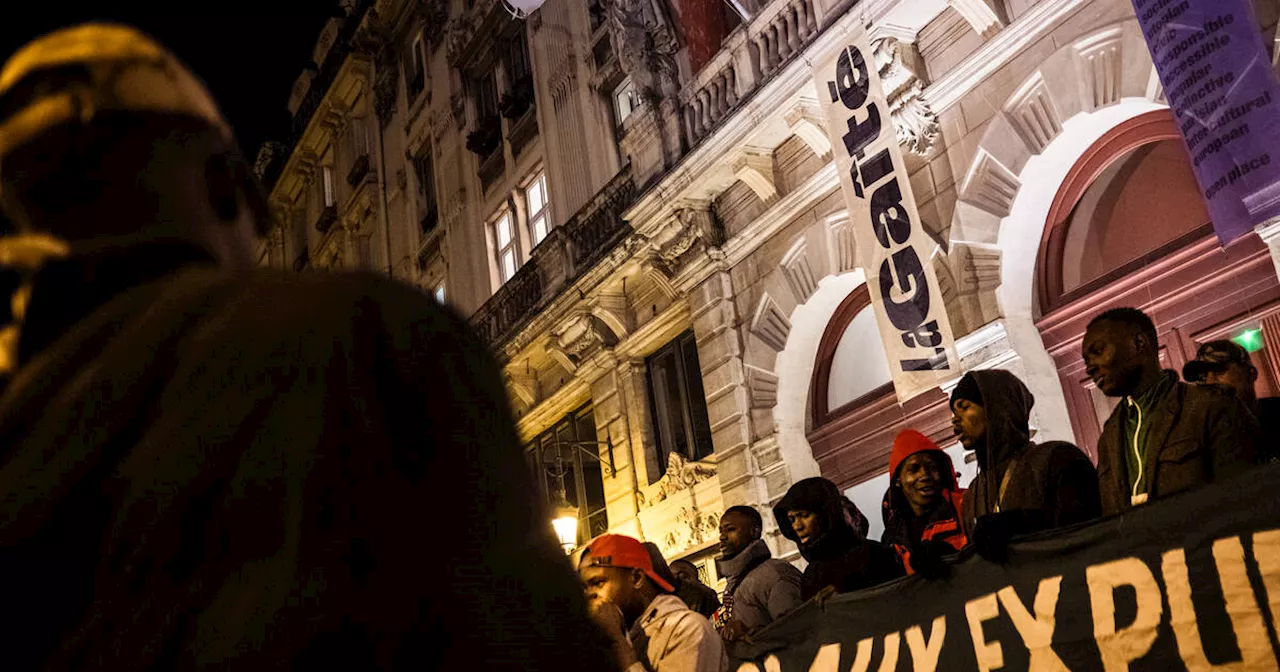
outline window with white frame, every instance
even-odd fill
[[[333,170],[331,166],[326,165],[322,167],[322,176],[323,202],[325,207],[335,206],[336,202],[333,181]]]
[[[632,81],[628,76],[614,90],[612,95],[616,122],[621,127],[624,122],[634,111],[639,104],[638,94]]]
[[[529,229],[533,246],[537,245],[546,238],[551,224],[548,191],[545,171],[539,171],[533,180],[525,189],[525,199],[529,224]]]
[[[405,76],[407,96],[411,103],[425,88],[426,71],[425,48],[420,32],[411,42],[405,65]]]
[[[513,219],[510,210],[506,210],[493,222],[493,231],[496,255],[500,276],[503,283],[509,281],[514,275],[519,266],[517,240]]]

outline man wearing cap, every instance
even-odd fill
[[[644,545],[636,539],[621,535],[603,535],[592,542],[580,559],[579,571],[592,617],[611,639],[618,667],[626,672],[722,672],[727,665],[722,643],[707,619],[693,611],[674,595],[674,587],[657,572]]]
[[[1228,387],[1253,413],[1260,424],[1261,433],[1256,448],[1256,459],[1260,462],[1270,462],[1280,459],[1280,398],[1275,397],[1258,399],[1255,386],[1259,373],[1245,348],[1230,340],[1216,340],[1201,345],[1195,359],[1184,365],[1183,378],[1190,383],[1201,383]]]
[[[255,244],[268,222],[261,195],[229,129],[202,84],[169,52],[132,28],[92,23],[46,35],[19,51],[0,71],[0,209],[15,228],[0,235],[0,263],[25,274],[13,302],[15,321],[0,340],[0,368],[14,372],[0,399],[0,645],[8,669],[372,669],[511,670],[612,669],[607,643],[591,622],[571,567],[557,547],[525,465],[496,365],[461,320],[415,290],[372,275],[287,275],[255,268]],[[406,523],[425,512],[436,514],[427,528]]]

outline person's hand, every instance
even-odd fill
[[[945,542],[939,541],[922,541],[912,546],[909,560],[912,570],[917,574],[928,580],[939,580],[947,578],[951,572],[951,565],[944,557],[955,553],[955,549]]]
[[[752,643],[751,630],[741,620],[733,619],[726,623],[721,633],[723,638],[729,642],[735,642],[740,641],[748,643]]]
[[[1023,510],[1015,510],[986,515],[976,520],[972,541],[978,554],[986,560],[1002,564],[1009,560],[1009,543],[1012,538],[1041,530],[1046,527],[1043,514],[1039,511]]]
[[[621,609],[608,600],[597,599],[589,602],[588,607],[589,617],[614,641],[626,641],[626,633],[625,620]]]

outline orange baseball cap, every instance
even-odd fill
[[[605,534],[595,539],[589,546],[583,561],[582,566],[613,567],[642,570],[653,582],[666,592],[675,592],[674,587],[655,571],[648,552],[640,541],[624,535]]]

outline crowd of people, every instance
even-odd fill
[[[952,555],[970,545],[989,560],[1005,561],[1011,538],[1110,515],[1237,474],[1277,455],[1277,400],[1255,398],[1249,354],[1230,340],[1205,344],[1183,375],[1161,369],[1155,325],[1137,309],[1108,310],[1090,324],[1081,354],[1098,389],[1120,400],[1097,445],[1097,465],[1069,442],[1034,443],[1028,422],[1034,399],[1021,380],[1004,371],[970,371],[950,399],[955,434],[977,457],[979,474],[964,490],[946,453],[921,432],[903,431],[893,443],[882,541],[867,539],[868,520],[834,483],[818,477],[799,481],[772,509],[773,524],[799,548],[805,570],[771,555],[760,510],[734,505],[721,516],[718,572],[728,583],[721,599],[685,560],[667,564],[657,546],[610,534],[591,541],[574,572],[552,537],[523,459],[497,365],[462,320],[421,293],[369,274],[289,276],[255,268],[255,243],[268,227],[264,198],[228,125],[199,80],[161,46],[127,26],[87,25],[60,31],[27,45],[0,69],[0,210],[12,227],[0,234],[0,262],[22,276],[10,326],[0,333],[0,494],[0,593],[11,608],[0,612],[0,642],[13,669],[266,668],[708,671],[726,666],[725,644],[748,639],[808,600],[863,589],[909,574],[945,576]],[[420,531],[404,524],[425,512],[435,513]]]
[[[891,484],[881,503],[885,530],[881,541],[867,539],[868,520],[834,483],[821,477],[796,482],[771,512],[782,536],[795,543],[807,565],[803,572],[772,556],[763,538],[764,518],[752,507],[733,506],[723,515],[717,572],[727,580],[722,605],[707,618],[705,608],[680,599],[656,546],[643,553],[639,541],[615,534],[598,538],[586,551],[579,567],[593,618],[613,637],[616,659],[624,670],[722,670],[725,643],[751,640],[753,634],[810,599],[868,588],[912,573],[931,579],[946,577],[953,557],[967,546],[989,561],[1008,562],[1012,538],[1087,522],[1243,473],[1276,457],[1277,399],[1257,399],[1254,388],[1258,373],[1244,347],[1228,340],[1205,343],[1180,376],[1161,367],[1156,327],[1147,315],[1130,307],[1101,312],[1088,327],[1081,351],[1089,376],[1101,392],[1120,401],[1105,425],[1097,450],[1097,466],[1079,447],[1064,441],[1033,442],[1030,421],[1034,397],[1023,382],[1005,370],[975,370],[963,375],[950,398],[953,434],[977,457],[978,473],[968,489],[961,487],[951,458],[935,441],[911,428],[896,436],[888,462]],[[681,586],[699,580],[692,575],[680,578]]]

